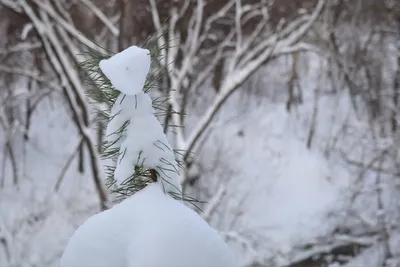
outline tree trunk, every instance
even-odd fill
[[[292,54],[292,60],[291,73],[291,77],[289,81],[288,94],[288,99],[286,104],[286,108],[289,113],[291,112],[291,108],[295,98],[294,95],[295,84],[298,78],[297,69],[296,69],[298,57],[298,52],[296,52]]]
[[[318,107],[319,97],[320,91],[318,87],[317,87],[315,91],[314,100],[314,104],[313,111],[312,120],[308,136],[307,143],[307,149],[310,149],[311,147],[313,138],[315,133],[316,123],[318,112]]]
[[[399,108],[399,101],[400,81],[400,55],[397,59],[397,69],[396,73],[395,78],[393,89],[393,106],[391,120],[392,128],[392,132],[395,133],[396,133],[398,129],[397,117],[397,112]]]
[[[85,146],[84,142],[82,142],[79,148],[79,154],[78,161],[79,159],[78,165],[78,169],[79,173],[83,174],[84,172],[84,144]]]

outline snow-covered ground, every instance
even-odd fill
[[[294,107],[290,114],[286,111],[284,102],[280,100],[280,95],[285,95],[287,77],[269,69],[258,78],[262,88],[252,93],[241,91],[235,93],[225,106],[207,134],[204,144],[198,151],[198,161],[196,165],[200,178],[196,185],[196,195],[206,200],[212,197],[222,185],[226,192],[210,221],[223,235],[239,260],[244,265],[257,261],[264,262],[272,259],[276,266],[280,266],[302,255],[298,247],[320,241],[321,237],[329,237],[338,228],[346,226],[360,227],[347,213],[353,189],[358,173],[343,161],[340,152],[344,150],[349,155],[368,149],[368,142],[359,142],[368,128],[366,123],[357,119],[352,112],[350,99],[345,91],[338,95],[321,95],[315,135],[311,149],[307,149],[306,144],[313,113],[314,90],[317,85],[316,71],[320,66],[318,60],[312,59],[302,78],[304,103]],[[78,174],[76,160],[69,169],[58,193],[53,192],[61,169],[78,142],[75,126],[70,121],[69,114],[56,97],[53,104],[45,101],[32,119],[31,138],[26,147],[26,164],[18,190],[9,185],[11,180],[8,168],[7,187],[0,191],[0,265],[6,267],[32,266],[49,267],[56,266],[69,238],[77,227],[91,215],[100,210],[87,159],[85,163],[85,174]],[[367,185],[362,186],[365,191],[350,208],[371,225],[377,225],[377,210],[376,197],[372,188],[376,174],[368,173]],[[365,255],[345,267],[381,266],[381,244],[377,243],[360,255]],[[389,210],[398,210],[399,201],[394,196],[397,189],[389,184],[386,198],[391,219],[396,220],[398,214]],[[190,111],[189,126],[202,113],[198,106]],[[346,120],[349,128],[346,133],[342,135],[342,126]],[[393,249],[399,244],[394,235],[391,240]]]
[[[98,212],[99,205],[90,177],[90,170],[86,161],[85,175],[77,173],[77,162],[75,161],[67,172],[58,193],[54,193],[54,189],[61,171],[67,159],[76,147],[78,140],[75,127],[70,120],[68,112],[59,102],[57,96],[54,100],[56,104],[44,100],[41,107],[33,116],[29,142],[27,142],[25,163],[20,159],[20,181],[18,189],[8,185],[0,193],[0,236],[4,238],[4,242],[0,249],[0,266],[57,266],[59,259],[69,237],[80,224],[90,215]],[[11,181],[10,168],[5,180],[9,185]]]

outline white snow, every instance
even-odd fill
[[[134,116],[138,117],[144,114],[150,114],[154,113],[154,109],[152,107],[152,102],[149,96],[143,92],[139,92],[139,93],[133,96],[130,95],[120,94],[111,109],[110,115],[112,119],[108,122],[107,126],[106,135],[106,139],[109,143],[115,141],[118,135],[114,134],[116,132],[123,126],[125,122],[130,120]],[[121,138],[119,141],[115,143],[113,147],[119,147],[122,140]]]
[[[216,231],[212,228],[195,212],[161,191],[158,185],[152,183],[142,190],[109,210],[102,212],[91,217],[78,229],[70,240],[61,259],[61,267],[108,267],[112,266],[125,267],[214,267],[233,267],[237,266],[226,244]]]
[[[132,46],[106,60],[102,60],[99,65],[104,74],[105,74],[115,88],[125,94],[131,95],[135,95],[143,89],[150,67],[151,59],[149,50],[137,47],[138,46]]]
[[[215,125],[214,132],[210,135],[208,144],[204,144],[203,153],[199,155],[204,166],[216,166],[208,173],[203,171],[198,187],[217,188],[219,183],[229,188],[225,196],[227,200],[220,210],[221,216],[212,221],[212,225],[229,233],[233,231],[256,243],[257,250],[253,252],[247,247],[239,244],[237,240],[231,241],[237,253],[246,256],[241,262],[243,267],[254,259],[254,255],[274,258],[281,253],[285,257],[292,252],[294,246],[330,233],[335,228],[338,218],[328,216],[341,207],[341,185],[347,174],[340,173],[340,177],[332,176],[342,171],[335,165],[332,169],[320,154],[306,149],[305,143],[295,136],[301,132],[294,127],[299,124],[297,119],[292,119],[283,106],[271,104],[256,106],[256,97],[249,100],[252,109],[244,113],[236,108],[243,95],[237,94],[221,113],[221,126]],[[210,154],[215,148],[216,143],[220,148],[219,154]],[[240,116],[240,120],[232,120],[228,122],[227,118]],[[237,135],[242,129],[244,136]],[[232,221],[235,225],[228,229]]]
[[[347,180],[355,186],[360,173],[339,160],[343,157],[337,152],[341,150],[356,159],[361,159],[360,155],[366,155],[365,163],[376,154],[367,151],[368,146],[374,146],[376,141],[367,142],[364,137],[369,131],[364,117],[356,118],[352,112],[350,101],[346,94],[321,96],[315,139],[310,150],[305,147],[313,106],[313,94],[320,66],[298,68],[314,77],[301,74],[303,81],[304,103],[294,107],[289,115],[285,110],[287,86],[287,74],[281,66],[272,64],[270,69],[261,73],[260,92],[249,102],[247,94],[237,94],[222,109],[211,129],[211,135],[206,137],[205,146],[196,151],[201,176],[196,185],[196,192],[204,188],[205,193],[197,199],[210,200],[221,185],[226,188],[226,194],[212,216],[210,224],[230,238],[228,244],[243,265],[256,259],[290,259],[298,255],[297,248],[303,244],[318,243],[331,235],[332,229],[350,225],[352,230],[364,231],[357,224],[343,223],[341,212],[347,211],[341,202],[342,180]],[[54,193],[53,189],[61,170],[79,139],[67,109],[60,108],[62,102],[58,97],[49,101],[51,109],[41,103],[34,114],[30,131],[30,140],[26,145],[26,167],[21,169],[20,190],[12,187],[12,170],[9,165],[6,169],[6,188],[0,188],[0,238],[6,238],[8,246],[0,242],[0,267],[26,266],[59,267],[59,259],[75,229],[94,213],[98,211],[98,197],[93,185],[89,157],[85,155],[85,175],[77,173],[77,157],[69,169],[59,192]],[[357,216],[373,227],[377,218],[376,214],[375,172],[367,172],[367,182],[360,184],[361,195],[354,206],[350,219]],[[377,245],[366,250],[345,267],[382,266],[383,252],[382,245],[380,241]],[[398,217],[398,185],[389,184],[383,189],[393,194],[387,197],[387,217],[390,222]],[[394,227],[390,237],[394,256],[399,255],[399,233]],[[194,112],[189,112],[187,131],[199,119]],[[207,106],[207,99],[196,97],[197,104]],[[118,221],[110,226],[110,232],[120,226]],[[330,157],[323,156],[324,147],[329,148]],[[131,244],[126,247],[127,254],[131,253]],[[353,192],[351,188],[346,188],[346,195]],[[202,115],[204,107],[199,109],[198,116]],[[342,128],[345,122],[348,127],[345,132]],[[134,219],[134,213],[126,215]],[[107,232],[95,235],[107,236]],[[308,64],[316,61],[306,59]],[[157,227],[164,223],[159,220]],[[207,89],[207,97],[212,98]],[[91,246],[97,245],[95,240]],[[186,251],[182,250],[181,257]],[[383,176],[387,180],[391,177]],[[134,256],[140,258],[144,255]]]
[[[130,121],[120,140],[115,143],[113,147],[120,147],[120,155],[116,163],[115,178],[119,186],[134,173],[134,166],[137,165],[154,169],[158,172],[160,179],[160,184],[166,192],[181,193],[181,187],[179,177],[179,170],[176,163],[174,153],[164,133],[161,125],[155,116],[150,97],[145,92],[141,92],[133,96],[121,94],[112,108],[111,112],[113,117],[108,125],[107,129],[108,141],[112,142],[118,136],[112,133],[120,129],[125,122]]]
[[[174,153],[165,136],[163,133],[161,125],[154,116],[142,116],[144,117],[135,118],[131,120],[127,128],[127,137],[121,142],[120,155],[115,173],[115,178],[119,184],[127,179],[132,173],[132,167],[134,164],[141,165],[146,168],[151,168],[157,170],[161,178],[162,176],[161,182],[166,192],[174,192],[179,193],[181,189],[179,181],[179,174],[175,160]]]

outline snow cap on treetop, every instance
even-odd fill
[[[151,59],[149,50],[134,46],[132,46],[116,54],[108,59],[101,60],[99,66],[102,71],[111,82],[114,88],[128,95],[134,95],[138,93],[143,89],[150,67]]]

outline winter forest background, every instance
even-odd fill
[[[175,115],[164,118],[164,122],[184,127],[170,127],[168,136],[175,147],[188,151],[185,161],[186,169],[182,182],[188,195],[207,202],[202,207],[202,216],[221,233],[243,266],[288,267],[361,267],[400,266],[400,6],[397,0],[73,0],[0,0],[0,267],[56,267],[68,239],[77,227],[91,215],[100,211],[108,194],[101,185],[104,177],[96,146],[103,136],[93,112],[94,107],[84,95],[86,83],[76,64],[84,59],[82,51],[93,44],[89,39],[115,53],[131,45],[139,45],[159,31],[165,34],[158,42],[165,56],[157,68],[164,74],[151,94],[171,97],[165,105],[188,114],[185,118]]]

